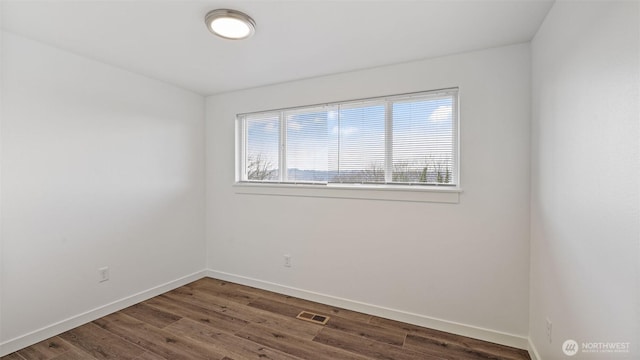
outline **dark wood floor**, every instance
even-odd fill
[[[240,359],[318,359],[322,360],[353,359],[380,359],[519,360],[530,359],[526,351],[398,322],[222,281],[205,278],[79,327],[47,340],[1,358],[1,360],[30,360],[121,359],[144,360],[215,359],[223,360]],[[325,326],[296,319],[296,315],[303,310],[331,317]]]

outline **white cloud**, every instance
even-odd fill
[[[452,114],[452,110],[450,106],[440,106],[432,112],[429,118],[429,121],[438,122],[451,120]]]
[[[339,128],[338,126],[334,126],[332,129],[332,133],[333,135],[337,135],[339,130],[340,131],[340,135],[345,136],[349,136],[359,132],[359,128],[351,126],[343,127]]]
[[[271,121],[268,121],[264,127],[264,131],[270,133],[272,133],[276,131],[277,129],[276,123]]]
[[[287,126],[289,130],[297,131],[301,130],[303,126],[299,122],[291,120],[290,120],[288,121],[287,122]]]

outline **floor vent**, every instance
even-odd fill
[[[313,313],[307,311],[303,311],[298,314],[296,318],[314,323],[324,325],[328,322],[329,318],[328,316],[321,315]]]

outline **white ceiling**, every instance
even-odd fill
[[[294,80],[528,41],[533,37],[552,4],[552,0],[459,1],[455,0],[423,1],[224,1],[110,0],[42,1],[4,0],[2,4],[2,28],[14,33],[206,95]],[[248,13],[257,23],[256,36],[244,41],[230,41],[217,38],[209,33],[203,21],[207,11],[217,8],[231,8]]]

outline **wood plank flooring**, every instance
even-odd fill
[[[183,359],[208,360],[270,359],[277,360],[315,359],[322,360],[358,359],[427,360],[531,360],[526,351],[390,320],[223,281],[205,278],[79,327],[1,358],[0,360],[90,360],[113,359],[144,360],[179,360]],[[294,318],[302,309],[331,317],[325,326]]]

